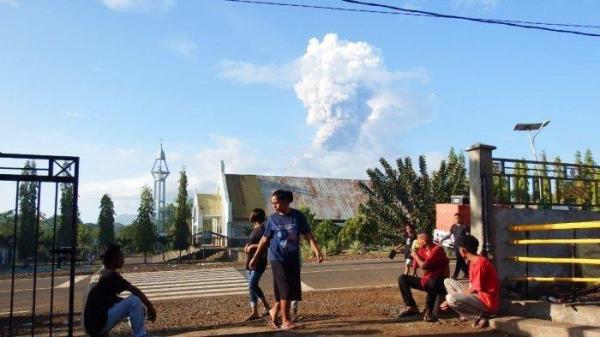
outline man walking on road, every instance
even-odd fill
[[[455,223],[450,230],[450,234],[440,240],[440,244],[444,241],[448,239],[452,236],[454,237],[454,251],[456,259],[456,264],[453,276],[452,277],[453,279],[457,279],[460,271],[463,271],[464,278],[469,278],[469,271],[467,263],[460,253],[459,250],[460,245],[465,236],[469,234],[469,228],[463,222],[460,213],[455,213]]]
[[[412,252],[412,256],[415,261],[416,265],[424,271],[423,277],[421,278],[404,274],[398,278],[398,282],[402,298],[406,306],[398,317],[403,317],[420,314],[410,289],[412,288],[427,292],[426,303],[426,309],[424,313],[423,319],[428,322],[436,321],[434,316],[433,318],[434,307],[437,296],[441,296],[445,294],[444,281],[449,275],[449,261],[442,247],[433,242],[431,234],[427,231],[423,231],[418,234],[417,238],[420,248]]]

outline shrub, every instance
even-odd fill
[[[356,240],[351,243],[349,247],[349,253],[357,255],[360,255],[365,253],[365,246],[360,241]]]
[[[339,242],[340,241],[333,239],[335,240],[328,240],[324,247],[325,255],[326,256],[336,255],[336,254],[340,253],[341,249]]]
[[[318,223],[315,227],[313,233],[316,240],[319,244],[323,244],[327,243],[332,240],[337,240],[339,232],[340,232],[341,228],[329,220],[325,220]]]

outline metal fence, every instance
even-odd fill
[[[9,254],[5,260],[8,264],[2,281],[10,282],[10,303],[2,310],[4,315],[0,317],[0,335],[21,335],[30,330],[31,335],[47,334],[51,336],[58,331],[65,332],[69,336],[73,336],[75,275],[77,237],[79,161],[79,157],[0,153],[0,180],[3,197],[14,195],[14,210],[4,213],[12,215],[11,232],[3,241]],[[60,271],[61,278],[67,280],[57,294],[55,280]],[[72,197],[61,202],[59,196],[68,192]],[[41,242],[42,230],[47,231],[45,238],[51,238],[45,243]],[[64,259],[67,270],[58,271]],[[69,242],[65,247],[61,242]],[[68,287],[68,294],[63,293]],[[60,298],[61,305],[56,305]],[[28,306],[29,294],[31,301]],[[65,294],[68,299],[64,301]],[[52,217],[46,216],[53,213]]]
[[[577,164],[497,158],[492,158],[494,186],[493,184],[494,203],[507,205],[513,207],[517,205],[521,205],[526,207],[535,206],[543,208],[556,208],[590,210],[600,210],[600,166]]]

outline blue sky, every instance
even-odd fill
[[[350,13],[239,4],[215,0],[191,1],[167,0],[42,1],[0,0],[0,152],[14,152],[77,155],[81,157],[81,214],[84,221],[95,221],[102,193],[112,194],[118,214],[135,213],[141,186],[152,182],[149,172],[162,137],[172,173],[168,187],[169,198],[174,197],[178,170],[185,166],[191,179],[190,191],[213,192],[221,158],[231,173],[283,174],[362,178],[381,155],[391,159],[406,155],[426,154],[434,165],[453,147],[461,150],[478,141],[498,146],[497,157],[531,157],[525,135],[511,131],[515,122],[553,120],[538,138],[538,148],[569,161],[576,150],[589,148],[599,156],[597,134],[600,79],[600,39],[428,18]],[[591,1],[448,0],[381,1],[384,3],[461,15],[598,25],[599,2]],[[348,6],[336,0],[289,0],[293,2],[339,6]],[[1,197],[0,208],[10,209],[10,198]]]

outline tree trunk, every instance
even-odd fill
[[[144,251],[144,264],[148,263],[147,262],[147,253],[148,252]]]
[[[181,250],[179,250],[179,253],[178,262],[181,262]]]

